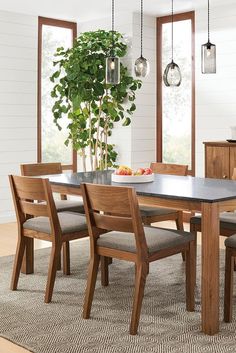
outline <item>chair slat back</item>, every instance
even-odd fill
[[[29,177],[19,176],[14,176],[10,175],[9,177],[13,199],[16,213],[18,221],[23,224],[29,216],[35,216],[33,217],[44,216],[49,217],[52,230],[52,233],[55,234],[60,231],[60,227],[58,218],[54,202],[50,185],[48,179],[33,178]],[[38,201],[44,201],[44,203],[38,203]]]
[[[124,187],[89,184],[81,184],[82,192],[90,237],[92,237],[94,242],[96,242],[97,234],[103,230],[110,231],[116,231],[133,233],[135,236],[137,252],[139,256],[146,256],[147,252],[147,245],[138,204],[138,202],[134,188]]]
[[[24,176],[37,176],[46,175],[61,174],[62,172],[62,168],[61,163],[35,163],[31,164],[21,164],[20,169],[21,167],[21,174]]]
[[[151,162],[150,168],[152,169],[154,173],[161,174],[177,175],[182,176],[186,176],[188,173],[188,165],[184,165],[170,164],[165,163],[153,162],[152,164]]]

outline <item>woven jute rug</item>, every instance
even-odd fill
[[[57,276],[52,303],[44,304],[44,293],[50,249],[36,250],[35,255],[35,273],[31,275],[20,275],[19,290],[14,292],[9,290],[9,285],[12,269],[13,257],[0,257],[0,335],[33,352],[42,353],[75,353],[79,352],[94,353],[149,353],[153,352],[172,353],[236,352],[236,302],[234,319],[231,324],[225,324],[222,319],[223,289],[224,252],[221,253],[221,313],[220,334],[210,337],[201,333],[200,322],[200,266],[198,262],[198,283],[196,291],[196,310],[193,314],[185,311],[185,297],[184,266],[181,256],[177,255],[151,264],[145,291],[138,336],[131,336],[128,332],[131,312],[134,283],[134,267],[131,263],[115,260],[110,267],[110,285],[104,289],[100,283],[100,274],[97,283],[90,320],[82,320],[82,307],[86,282],[89,248],[89,239],[73,242],[71,248],[71,260],[72,274],[64,277],[60,271]]]

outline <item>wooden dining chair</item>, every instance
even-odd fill
[[[66,212],[57,213],[50,185],[48,179],[34,178],[10,175],[9,177],[18,225],[18,241],[13,270],[11,285],[11,290],[16,290],[23,258],[26,246],[27,238],[35,238],[51,242],[52,243],[45,297],[45,303],[51,302],[57,268],[57,264],[60,256],[60,252],[63,244],[71,240],[83,238],[88,236],[87,224],[85,216],[74,213]],[[64,258],[63,265],[64,274],[68,272],[68,258]],[[38,201],[45,201],[43,203]]]
[[[173,220],[176,224],[176,228],[179,230],[184,230],[183,221],[183,212],[179,210],[175,210],[171,209],[152,206],[140,205],[140,209],[144,225],[151,225],[152,223]],[[186,176],[188,173],[188,165],[181,165],[153,162],[150,167],[154,173],[159,174],[177,175],[182,176]],[[185,260],[185,255],[186,254],[182,253],[183,260]]]
[[[236,233],[236,212],[223,212],[221,213],[220,214],[220,235],[223,236],[228,237]],[[197,232],[201,232],[201,215],[197,215],[199,216],[195,216],[190,219],[190,232],[194,234],[197,239]],[[236,180],[236,167],[233,172],[232,179],[232,180]],[[235,270],[236,268],[236,260],[235,262]]]
[[[136,266],[135,283],[135,289],[130,327],[130,334],[135,335],[137,332],[149,263],[175,254],[183,251],[186,252],[186,306],[188,311],[194,311],[194,281],[196,268],[195,257],[195,242],[192,233],[182,231],[152,227],[144,227],[140,213],[137,197],[134,189],[129,187],[107,186],[91,184],[81,184],[91,244],[90,260],[83,312],[83,319],[89,319],[94,293],[100,257],[110,257],[133,262]],[[105,229],[108,233],[100,235]]]
[[[225,254],[225,279],[224,300],[224,321],[227,322],[231,322],[232,320],[232,314],[233,292],[233,278],[235,266],[236,250],[236,234],[234,234],[226,239],[225,242],[226,249]]]
[[[140,205],[140,209],[142,217],[143,223],[146,225],[151,225],[152,223],[165,221],[169,220],[173,220],[176,222],[176,226],[178,230],[183,230],[183,215],[182,211],[151,206]],[[150,166],[154,173],[159,174],[177,175],[182,176],[186,176],[188,172],[188,165],[181,165],[153,162]]]
[[[50,175],[59,174],[63,173],[62,165],[58,162],[53,163],[35,163],[21,164],[20,167],[22,176],[37,176]],[[84,210],[83,201],[80,199],[72,200],[68,200],[66,195],[61,194],[60,199],[56,198],[54,199],[57,212],[62,212],[69,211],[84,214]],[[67,275],[71,274],[70,273],[70,251],[69,242],[63,244],[63,257],[68,264],[67,268]],[[61,257],[59,257],[58,266],[58,270],[62,269],[61,268]]]

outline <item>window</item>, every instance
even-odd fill
[[[157,115],[157,159],[159,162],[180,164],[186,164],[189,166],[190,174],[194,175],[195,169],[195,108],[194,85],[194,12],[174,15],[174,61],[179,65],[182,76],[182,84],[178,87],[165,87],[163,80],[163,73],[166,66],[171,61],[171,16],[162,17],[157,19]]]
[[[63,165],[63,169],[70,169],[77,170],[77,155],[75,151],[72,151],[72,148],[65,146],[64,142],[67,137],[67,129],[68,121],[66,117],[60,122],[62,129],[60,132],[53,122],[52,108],[54,101],[50,94],[54,83],[50,82],[50,77],[55,70],[53,63],[55,59],[54,55],[58,47],[68,48],[72,46],[74,38],[76,38],[76,23],[69,22],[40,17],[39,16],[38,43],[38,162],[61,162]]]

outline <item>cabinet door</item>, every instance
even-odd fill
[[[232,174],[236,175],[235,171],[234,173],[234,168],[236,168],[236,146],[234,147],[230,147],[230,178],[234,175]]]
[[[211,178],[227,179],[231,178],[229,167],[230,159],[230,152],[229,147],[224,147],[206,146],[206,160],[205,173],[206,177]]]

